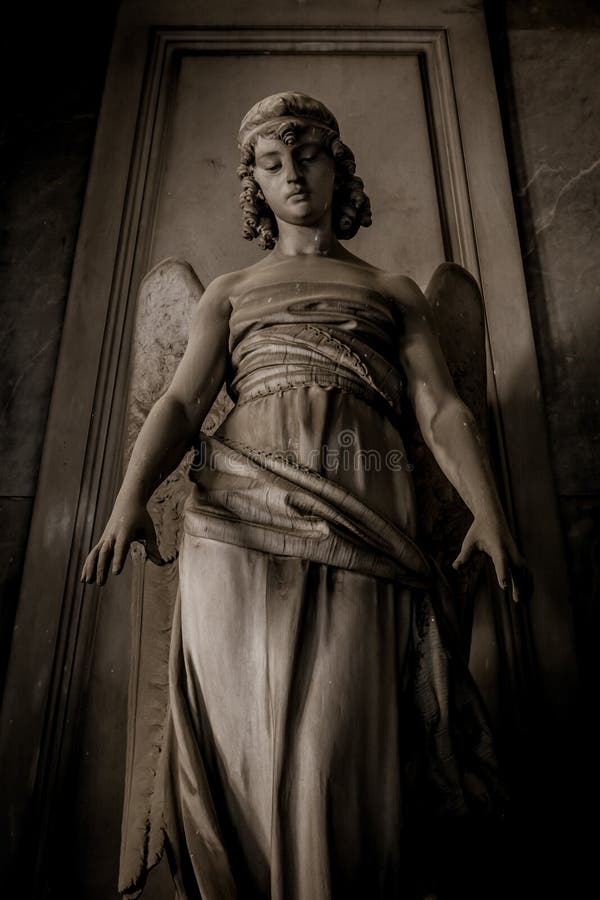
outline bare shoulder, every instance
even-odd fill
[[[378,279],[382,293],[390,299],[399,309],[405,319],[417,319],[423,321],[431,322],[431,309],[428,301],[422,290],[413,279],[404,274],[389,272],[381,272]]]
[[[419,306],[421,302],[426,301],[423,293],[415,281],[407,275],[393,272],[381,271],[378,277],[381,287],[390,298],[398,302],[406,304],[408,307],[413,306]]]
[[[207,286],[202,298],[202,308],[228,317],[231,313],[232,299],[236,292],[241,279],[240,273],[236,271],[222,274],[214,278]]]

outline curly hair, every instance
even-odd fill
[[[240,200],[243,216],[243,237],[248,240],[256,239],[259,247],[266,250],[274,248],[278,235],[277,222],[253,174],[255,161],[255,147],[258,136],[278,139],[287,145],[295,144],[300,134],[309,126],[314,129],[318,141],[331,155],[335,164],[335,176],[332,203],[332,222],[335,235],[344,240],[354,237],[360,227],[371,226],[371,206],[363,182],[355,173],[356,167],[354,155],[348,146],[341,141],[338,123],[332,113],[319,101],[299,92],[284,92],[267,97],[255,104],[243,118],[239,131],[240,165],[236,171],[242,182]]]

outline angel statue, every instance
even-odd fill
[[[286,92],[263,98],[244,115],[239,134],[243,234],[267,252],[252,266],[218,276],[204,291],[189,264],[173,259],[158,264],[141,289],[194,300],[190,339],[171,380],[141,426],[109,523],[84,564],[81,580],[100,585],[122,569],[133,541],[142,543],[153,566],[145,566],[140,651],[130,696],[130,738],[120,888],[125,897],[137,897],[165,848],[177,897],[187,900],[410,900],[427,896],[492,898],[492,887],[469,883],[466,863],[487,823],[502,820],[506,796],[486,710],[465,659],[447,557],[455,522],[447,491],[457,490],[469,521],[453,568],[486,555],[505,596],[516,599],[527,568],[507,525],[477,418],[458,394],[437,335],[446,302],[481,302],[476,283],[461,267],[446,262],[437,270],[426,296],[407,275],[381,270],[353,254],[342,244],[371,223],[370,202],[335,117],[322,103],[302,93]],[[150,500],[175,478],[184,457],[187,461],[178,558],[168,561],[162,534],[160,551]],[[224,384],[229,407],[213,425],[207,417]]]

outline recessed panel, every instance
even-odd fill
[[[242,116],[259,98],[284,90],[299,90],[322,100],[335,114],[340,124],[342,138],[355,152],[358,172],[373,203],[373,226],[362,230],[347,246],[356,254],[387,270],[409,273],[424,285],[436,264],[444,258],[436,189],[418,55],[373,55],[349,54],[255,55],[189,55],[182,58],[171,113],[150,264],[172,254],[190,259],[205,285],[217,275],[256,262],[264,251],[242,238],[239,196],[237,132]]]

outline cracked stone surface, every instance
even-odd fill
[[[0,135],[0,292],[3,318],[0,343],[0,497],[34,497],[74,252],[117,0],[101,4],[95,0],[84,12],[69,4],[28,10],[15,5],[7,11],[5,24],[7,40],[0,57],[6,89]],[[29,66],[22,66],[22,51],[9,35],[27,33]]]
[[[600,299],[600,153],[600,92],[594,87],[600,48],[600,29],[547,28],[537,31],[522,28],[509,33],[509,46],[513,81],[515,86],[515,118],[512,124],[517,160],[518,187],[516,201],[522,224],[523,253],[543,383],[558,490],[562,496],[600,492],[600,405],[596,348],[600,334],[597,303]]]
[[[513,166],[516,211],[520,230],[524,266],[542,382],[556,484],[571,575],[571,589],[583,682],[592,684],[597,669],[594,626],[600,586],[600,372],[598,345],[600,337],[600,97],[596,65],[600,54],[600,7],[590,2],[536,4],[516,1],[507,4],[508,22],[506,56],[499,84],[507,109],[508,150]]]

